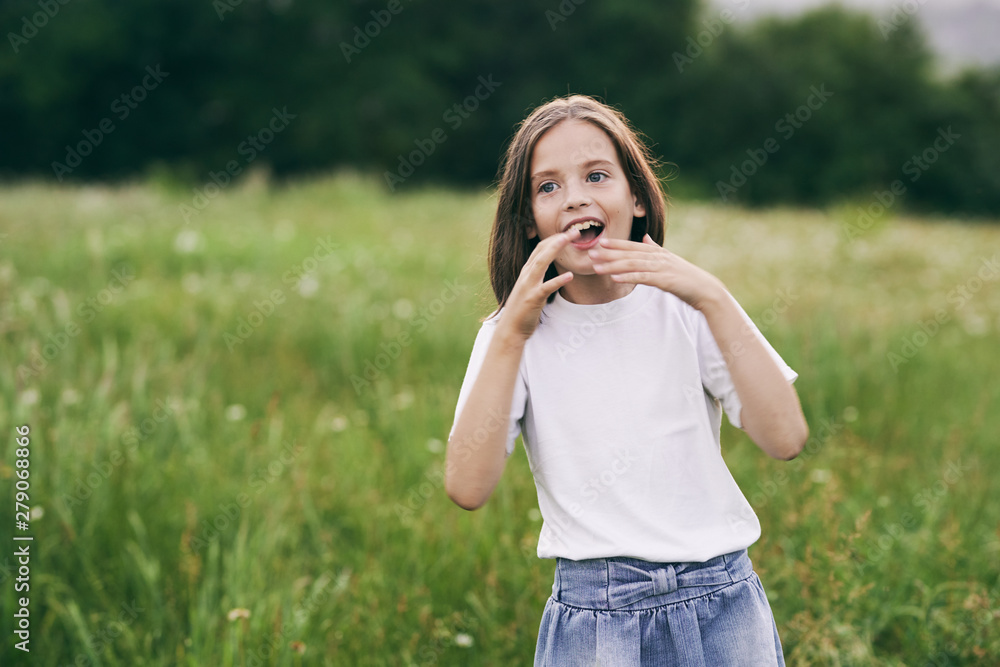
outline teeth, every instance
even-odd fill
[[[589,220],[571,225],[570,229],[577,229],[582,231],[591,227],[598,227],[603,226],[598,221]]]

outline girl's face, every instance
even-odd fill
[[[530,164],[531,203],[534,221],[528,228],[528,238],[545,238],[565,231],[575,224],[590,225],[589,229],[584,229],[578,242],[568,245],[554,260],[558,272],[572,271],[575,275],[596,275],[587,251],[605,237],[626,240],[630,238],[633,216],[642,218],[647,212],[633,194],[612,142],[605,132],[592,123],[578,120],[565,120],[548,130],[535,145]]]

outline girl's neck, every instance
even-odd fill
[[[628,296],[636,285],[632,283],[616,283],[609,276],[593,275],[575,275],[572,281],[559,289],[559,294],[568,302],[581,305],[592,305],[608,303]]]

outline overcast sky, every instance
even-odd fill
[[[889,9],[896,5],[903,5],[905,1],[911,3],[918,2],[922,7],[953,8],[978,4],[1000,7],[1000,0],[923,0],[923,3],[918,0],[841,0],[842,4],[857,7],[873,7],[883,9]],[[778,11],[789,12],[828,3],[828,0],[749,0],[748,10],[756,12],[763,11]],[[729,4],[744,5],[746,0],[715,0],[714,4],[721,6]]]
[[[854,8],[872,10],[877,16],[887,16],[896,8],[902,9],[909,16],[915,16],[923,25],[931,46],[941,59],[942,67],[948,68],[965,64],[995,64],[1000,62],[1000,0],[840,0],[841,4]],[[766,13],[794,14],[823,4],[830,4],[830,0],[709,0],[717,12],[728,7],[740,19],[752,19]]]

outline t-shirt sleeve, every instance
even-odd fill
[[[697,343],[700,369],[703,386],[714,397],[719,400],[730,422],[738,428],[742,429],[741,412],[742,404],[734,386],[726,361],[709,327],[706,319],[700,311],[695,311],[697,322]],[[799,375],[788,366],[764,337],[756,326],[736,300],[729,293],[729,297],[737,307],[746,324],[763,344],[787,380],[793,383]]]
[[[453,422],[449,435],[449,441],[453,433],[460,414],[465,405],[485,359],[486,354],[495,331],[497,318],[484,322],[476,338],[465,377],[460,391]],[[523,369],[519,369],[515,383],[510,411],[510,418],[507,427],[506,457],[513,453],[516,440],[521,431],[527,402],[527,389],[523,374]],[[489,422],[483,426],[488,429],[497,427]]]

